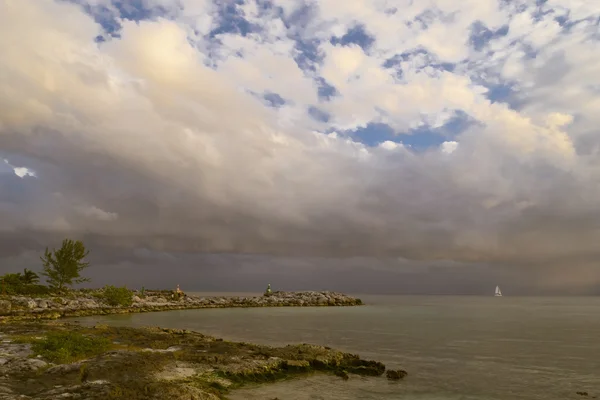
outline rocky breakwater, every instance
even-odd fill
[[[226,296],[206,297],[190,295],[186,295],[176,298],[171,291],[145,291],[144,295],[136,291],[132,292],[132,304],[128,306],[110,306],[103,296],[102,290],[76,291],[67,296],[54,296],[39,298],[20,296],[4,296],[0,301],[0,320],[57,319],[63,317],[75,317],[80,316],[162,311],[207,308],[260,307],[301,307],[324,306],[353,306],[362,305],[362,300],[339,293],[331,292],[274,292],[267,296],[243,297],[232,297]]]

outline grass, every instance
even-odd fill
[[[48,332],[45,338],[33,341],[32,349],[36,355],[40,355],[49,361],[56,363],[68,363],[95,356],[103,353],[109,349],[111,345],[111,341],[105,338],[99,337],[89,337],[77,332],[67,331],[57,331],[53,332]]]

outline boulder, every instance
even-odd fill
[[[80,306],[80,304],[78,300],[69,300],[66,305],[71,308],[79,308]]]
[[[73,363],[69,364],[62,364],[54,366],[50,368],[46,371],[46,373],[51,374],[56,374],[65,375],[74,372],[79,371],[80,369],[83,364],[81,363]]]
[[[95,308],[99,307],[98,303],[95,300],[91,299],[84,299],[83,301],[79,302],[79,305],[85,308]]]
[[[348,373],[346,371],[340,370],[336,370],[335,373],[336,376],[340,377],[345,380],[348,380],[349,378]]]
[[[400,380],[404,378],[407,374],[407,372],[403,370],[389,370],[386,372],[386,376],[388,380]]]
[[[7,363],[7,364],[12,372],[20,373],[30,371],[36,371],[42,368],[44,368],[49,364],[44,361],[36,358],[16,358]]]
[[[48,307],[48,302],[46,300],[42,299],[41,299],[37,301],[37,307],[43,309],[49,308]]]
[[[4,300],[0,300],[0,314],[10,313],[12,306],[10,301]]]

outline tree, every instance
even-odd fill
[[[34,272],[25,268],[23,273],[20,278],[21,282],[26,285],[30,285],[37,284],[39,281],[39,275]]]
[[[75,241],[68,239],[64,239],[61,248],[57,250],[55,249],[51,252],[46,248],[44,256],[41,259],[44,269],[43,275],[47,278],[47,282],[52,289],[56,291],[64,291],[66,287],[75,284],[89,281],[89,278],[84,278],[80,276],[81,271],[90,265],[82,260],[88,255],[89,251],[86,251],[84,244],[80,241]]]

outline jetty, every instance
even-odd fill
[[[132,291],[132,300],[130,305],[110,305],[103,296],[102,289],[88,290],[74,290],[63,296],[57,295],[34,297],[20,295],[12,296],[3,296],[0,300],[0,321],[5,320],[57,319],[68,317],[80,317],[84,316],[135,313],[208,308],[293,307],[359,306],[363,304],[361,300],[341,293],[325,291],[321,292],[314,291],[292,292],[273,291],[266,294],[252,297],[224,296],[203,296],[183,294],[174,295],[174,291],[164,290],[156,290]]]

